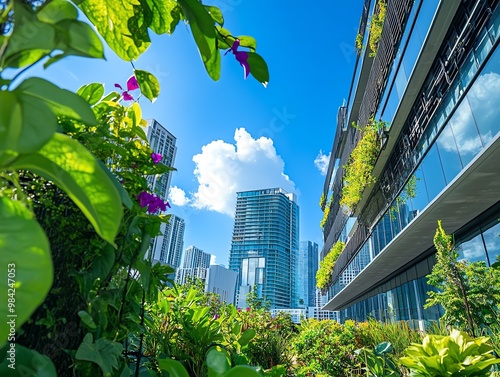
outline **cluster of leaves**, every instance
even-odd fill
[[[333,201],[334,197],[333,193],[330,197],[326,206],[324,205],[323,213],[323,217],[320,223],[320,227],[323,228],[328,220],[328,219],[330,212],[331,205]]]
[[[426,302],[425,307],[440,305],[446,310],[441,320],[448,325],[467,331],[474,337],[479,334],[480,329],[499,323],[500,281],[500,272],[497,268],[487,267],[483,261],[476,262],[458,261],[458,253],[455,247],[453,236],[446,233],[442,227],[441,221],[439,221],[434,240],[437,261],[431,273],[427,277],[429,284],[437,288],[439,290],[428,292],[429,297]]]
[[[492,365],[500,363],[500,359],[494,356],[492,347],[488,345],[488,337],[471,338],[466,333],[453,329],[448,336],[434,335],[427,335],[423,340],[422,344],[413,344],[407,348],[406,352],[407,356],[400,359],[400,363],[410,369],[412,376],[430,377],[437,376],[450,376],[454,377],[463,376],[489,376],[491,373],[490,369]]]
[[[370,57],[374,57],[376,55],[378,44],[380,40],[385,19],[387,7],[387,4],[385,0],[378,0],[377,2],[376,9],[371,19],[370,24],[369,44],[371,52],[370,53]]]
[[[324,211],[326,203],[326,196],[324,192],[323,192],[320,198],[319,205],[322,211]]]
[[[338,240],[332,247],[329,252],[325,257],[320,263],[319,268],[316,275],[316,285],[320,290],[324,291],[329,285],[331,281],[331,276],[337,260],[340,255],[344,249],[345,243]]]
[[[373,350],[369,348],[364,347],[355,351],[356,354],[360,362],[365,365],[364,368],[372,377],[387,377],[391,376],[400,377],[401,373],[397,365],[392,356],[393,348],[391,342],[382,342],[376,346]]]
[[[321,321],[310,319],[303,321],[299,327],[299,334],[294,338],[293,345],[297,366],[297,376],[351,376],[350,371],[356,367],[357,363],[353,352],[364,345],[358,343],[359,335],[359,328],[353,321],[347,321],[342,325],[335,321],[327,320]]]
[[[362,54],[361,53],[364,49],[363,41],[364,37],[362,34],[358,32],[355,39],[355,48],[358,55]]]
[[[353,211],[361,199],[364,189],[375,182],[375,178],[372,174],[373,168],[379,153],[380,148],[379,143],[379,130],[386,126],[384,122],[375,121],[373,118],[368,125],[362,129],[361,139],[353,150],[346,165],[344,165],[344,172],[342,192],[342,196],[340,199],[340,204],[346,207],[348,211]]]

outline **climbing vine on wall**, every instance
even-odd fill
[[[326,289],[330,282],[331,276],[337,260],[340,255],[344,249],[345,243],[338,240],[332,247],[329,252],[326,256],[321,262],[316,276],[317,287],[323,291]]]

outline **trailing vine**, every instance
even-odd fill
[[[364,38],[362,34],[361,33],[357,33],[355,41],[355,48],[357,52],[357,53],[359,56],[362,52],[365,46],[363,44],[363,40]]]
[[[370,57],[374,57],[376,55],[378,44],[380,40],[385,19],[386,13],[387,3],[383,0],[379,0],[378,2],[370,23],[370,32],[369,39],[368,43],[371,51],[369,55]]]
[[[325,209],[326,200],[326,196],[325,196],[324,192],[323,192],[320,198],[319,205],[322,211],[326,210]]]
[[[323,217],[320,223],[320,227],[323,228],[324,228],[329,216],[331,204],[333,201],[334,196],[332,194],[329,199],[328,202],[324,208],[323,213]]]
[[[346,207],[348,211],[353,211],[361,199],[364,189],[376,180],[372,173],[373,168],[380,150],[379,139],[378,132],[385,126],[385,122],[380,121],[376,121],[372,119],[368,125],[363,129],[361,139],[353,150],[347,163],[344,167],[344,172],[342,192],[342,196],[340,200],[340,204]]]
[[[323,291],[327,288],[331,280],[331,276],[337,260],[340,255],[344,249],[345,243],[338,240],[332,247],[329,252],[321,262],[318,270],[316,276],[316,283],[317,287]]]

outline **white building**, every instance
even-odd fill
[[[210,265],[207,276],[206,283],[205,291],[217,294],[220,296],[220,301],[229,304],[234,304],[235,300],[235,296],[236,284],[238,273],[235,271],[230,270],[221,265]]]

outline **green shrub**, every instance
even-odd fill
[[[401,364],[409,368],[411,372],[411,376],[420,377],[451,376],[449,377],[469,376],[473,376],[477,377],[490,375],[491,366],[500,362],[500,360],[493,355],[492,356],[493,348],[486,343],[490,340],[487,337],[471,338],[466,333],[453,329],[449,336],[431,335],[427,335],[423,340],[422,344],[412,344],[406,351],[407,357],[403,357],[399,360]]]
[[[302,322],[299,328],[300,331],[298,336],[294,338],[293,345],[294,355],[297,365],[296,372],[297,376],[304,376],[311,375],[318,376],[322,375],[333,376],[350,376],[350,370],[357,366],[357,362],[353,352],[361,346],[358,341],[359,329],[353,321],[347,321],[343,326],[335,321],[329,320],[317,321],[319,320],[310,319]]]

